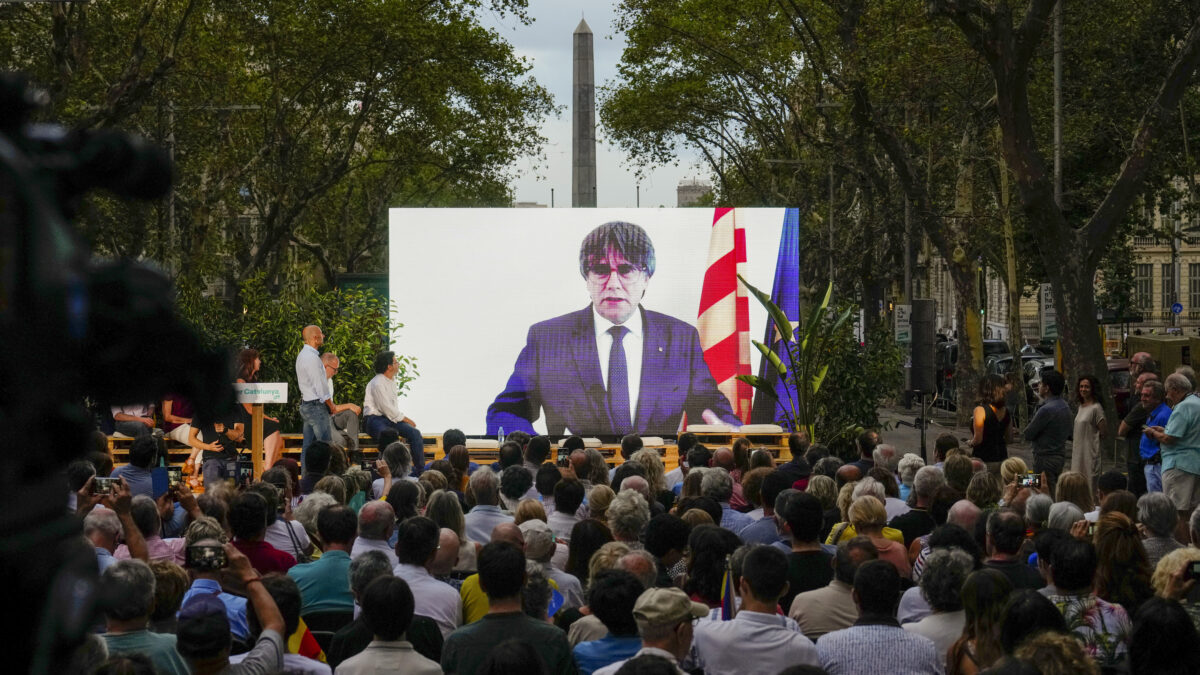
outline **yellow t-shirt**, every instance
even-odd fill
[[[856,536],[856,530],[852,524],[847,524],[839,539],[833,542],[833,537],[837,534],[843,523],[835,524],[825,542],[827,544],[834,545],[847,540]],[[884,538],[894,541],[903,545],[904,543],[903,533],[896,529],[888,527],[884,527],[882,533]]]
[[[463,608],[463,621],[464,625],[472,623],[481,619],[487,614],[490,608],[490,603],[487,596],[483,591],[479,582],[479,575],[476,573],[471,575],[464,580],[460,590]],[[548,579],[550,586],[558,591],[557,583],[552,579]]]

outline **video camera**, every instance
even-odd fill
[[[96,262],[70,222],[84,193],[100,188],[126,199],[154,200],[165,196],[171,188],[172,167],[166,152],[139,138],[114,130],[68,130],[56,125],[29,123],[30,115],[48,100],[21,75],[0,74],[0,345],[4,346],[5,375],[0,378],[0,435],[9,447],[0,456],[0,577],[9,580],[13,609],[27,614],[13,622],[14,672],[63,672],[73,649],[92,626],[103,600],[98,589],[93,549],[80,536],[80,520],[64,512],[65,483],[62,472],[70,460],[83,456],[93,423],[83,404],[84,397],[116,404],[157,399],[169,391],[190,398],[200,416],[221,413],[232,405],[230,362],[224,354],[207,350],[176,314],[171,282],[160,272],[140,262]]]

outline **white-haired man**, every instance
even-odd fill
[[[1200,398],[1192,396],[1193,386],[1187,377],[1178,373],[1174,373],[1166,378],[1165,385],[1166,400],[1172,411],[1166,426],[1148,426],[1144,434],[1159,442],[1161,450],[1163,491],[1171,500],[1179,513],[1181,525],[1186,522],[1191,512],[1200,502]],[[1186,527],[1177,527],[1177,537],[1182,540],[1186,535]]]

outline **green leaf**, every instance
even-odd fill
[[[777,400],[778,397],[771,383],[759,376],[742,374],[735,376],[737,380],[748,383],[761,393],[768,395],[772,400]]]
[[[776,353],[764,344],[758,341],[752,340],[752,344],[763,354],[780,375],[786,376],[788,371],[787,368]]]
[[[787,317],[786,313],[774,303],[769,295],[761,291],[748,282],[740,273],[737,277],[767,310],[773,323],[783,336],[785,340],[790,340],[795,329],[793,325]]]

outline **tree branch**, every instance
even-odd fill
[[[1190,83],[1200,61],[1200,16],[1190,26],[1184,43],[1163,82],[1154,100],[1144,114],[1134,135],[1132,146],[1117,178],[1100,205],[1080,233],[1081,242],[1094,242],[1093,257],[1099,255],[1104,249],[1110,236],[1135,197],[1148,172],[1154,143],[1161,134],[1164,126],[1173,115],[1179,100]]]

